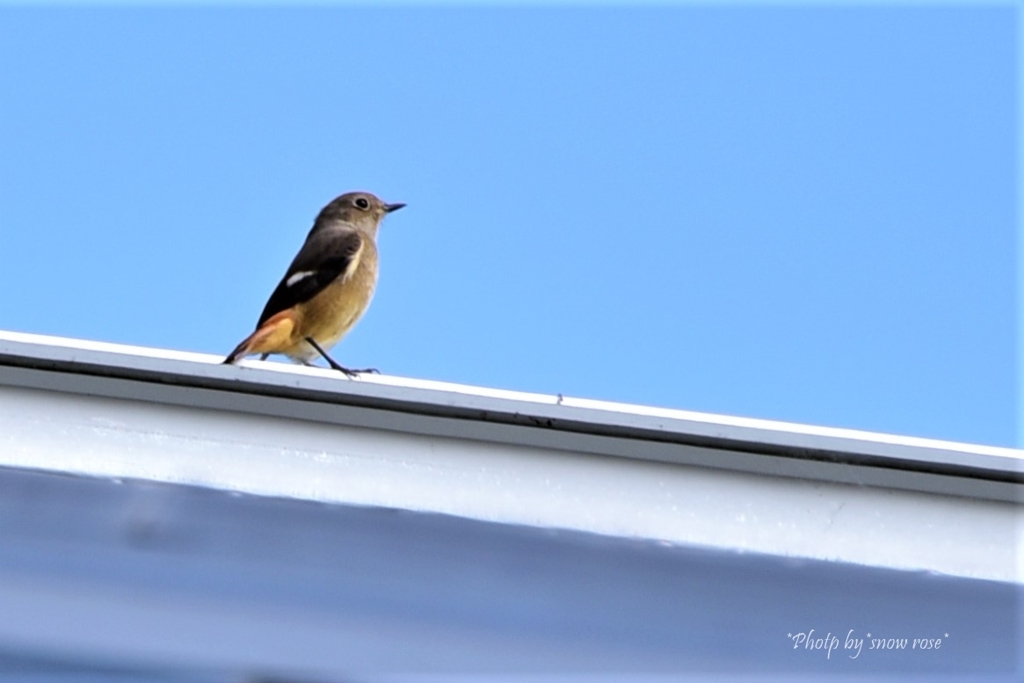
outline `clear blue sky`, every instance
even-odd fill
[[[1015,442],[1017,68],[1015,8],[1004,7],[574,7],[60,8],[0,7],[0,328],[223,354],[245,337],[322,205],[345,190],[366,189],[410,206],[386,220],[381,236],[382,275],[371,311],[333,354],[344,363],[415,377],[1003,445]]]

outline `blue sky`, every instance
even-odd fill
[[[1017,17],[1014,6],[869,6],[429,7],[0,7],[0,328],[223,354],[245,337],[323,203],[346,190],[365,189],[410,206],[387,219],[381,233],[382,275],[372,309],[333,355],[345,364],[414,377],[1002,445],[1016,442]]]

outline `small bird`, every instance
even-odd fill
[[[350,192],[337,197],[321,210],[302,247],[266,304],[254,331],[227,356],[223,363],[232,364],[249,355],[260,354],[263,360],[271,354],[284,354],[307,366],[319,354],[335,369],[350,377],[362,372],[376,372],[375,369],[352,370],[339,364],[327,353],[356,323],[368,307],[376,285],[378,270],[377,231],[384,216],[405,206],[401,203],[388,204],[368,192]]]

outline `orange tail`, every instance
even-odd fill
[[[249,355],[264,353],[282,353],[294,346],[295,342],[292,337],[295,329],[295,322],[293,314],[289,309],[272,317],[238,345],[224,360],[222,364],[233,364]]]
[[[225,359],[221,364],[233,364],[240,360],[251,353],[247,350],[251,344],[258,331],[256,331],[238,345]]]

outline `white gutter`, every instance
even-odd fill
[[[253,361],[237,367],[219,365],[221,357],[0,332],[0,466],[188,484],[263,495],[439,512],[488,521],[556,527],[710,547],[1024,583],[1024,506],[1024,460],[1019,450],[481,388],[385,376],[348,380],[333,371]]]

